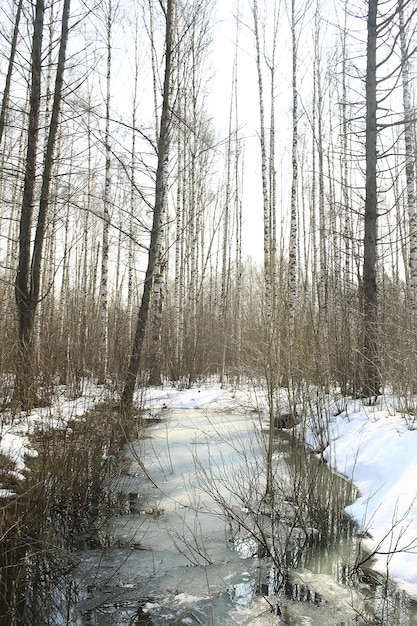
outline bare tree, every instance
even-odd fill
[[[100,295],[100,344],[99,348],[100,358],[100,378],[103,382],[106,380],[108,364],[108,281],[110,221],[111,185],[111,147],[110,126],[112,50],[112,32],[114,17],[114,10],[112,0],[108,0],[105,19],[106,27],[106,78],[105,101],[105,127],[104,136],[105,158],[105,169],[103,203],[103,220],[101,262]]]
[[[7,72],[3,91],[3,95],[0,112],[0,146],[1,146],[3,137],[6,115],[8,107],[12,74],[17,46],[17,40],[19,32],[19,27],[22,10],[23,0],[19,0],[16,11],[12,40]]]
[[[33,207],[35,200],[35,185],[40,112],[42,63],[42,43],[45,9],[43,0],[37,0],[32,45],[32,59],[29,120],[23,199],[20,220],[18,268],[15,285],[15,294],[18,313],[19,348],[19,358],[16,376],[15,401],[26,407],[31,406],[37,401],[33,377],[33,332],[37,307],[39,302],[41,279],[41,265],[47,214],[49,206],[50,186],[56,140],[58,132],[69,25],[70,0],[64,0],[63,7],[61,33],[52,109],[43,165],[39,207],[34,241],[32,246]]]
[[[253,0],[252,9],[254,28],[256,60],[258,87],[260,126],[261,167],[262,177],[263,217],[263,243],[264,261],[263,265],[264,281],[264,319],[266,356],[264,364],[268,398],[270,433],[267,454],[267,480],[265,498],[269,500],[273,497],[273,479],[272,464],[273,442],[274,406],[275,376],[275,369],[273,357],[273,299],[271,253],[271,241],[270,178],[268,172],[265,120],[265,111],[263,78],[261,60],[261,47],[259,27],[259,14],[257,0]]]
[[[159,239],[161,220],[166,199],[168,185],[171,118],[172,113],[170,99],[171,95],[172,63],[174,40],[174,33],[173,14],[175,7],[175,0],[167,0],[166,5],[162,5],[165,19],[165,64],[163,90],[163,98],[158,141],[158,158],[155,189],[155,197],[151,235],[148,254],[148,259],[142,297],[127,375],[122,394],[121,407],[123,413],[127,413],[131,410],[136,380],[139,368],[149,310]]]
[[[407,40],[406,23],[404,12],[404,5],[409,3],[405,0],[399,0],[398,5],[400,34],[402,83],[404,118],[405,169],[406,183],[407,209],[410,226],[410,248],[409,261],[411,318],[414,346],[417,338],[417,221],[416,188],[415,156],[413,144],[413,132],[415,125],[413,114],[410,69],[410,48]]]
[[[380,393],[381,381],[380,362],[378,342],[378,306],[376,268],[377,234],[377,81],[376,77],[377,23],[378,0],[369,0],[368,7],[367,30],[366,102],[366,156],[365,219],[363,279],[364,321],[364,360],[363,395],[368,396],[374,396]]]
[[[297,22],[295,6],[296,0],[291,0],[291,31],[292,53],[292,158],[291,206],[290,211],[290,228],[288,260],[289,268],[289,292],[288,296],[289,300],[289,332],[292,333],[294,321],[296,299],[297,295],[297,282],[298,278],[297,271],[298,218],[297,201],[298,191],[298,98],[299,100],[297,83],[298,63],[298,41],[296,29]]]
[[[264,97],[263,76],[261,62],[261,45],[259,27],[259,13],[257,0],[253,0],[252,9],[254,24],[254,28],[256,59],[258,86],[260,126],[261,163],[262,181],[263,211],[264,274],[265,288],[266,327],[270,327],[272,319],[272,282],[271,275],[272,271],[271,264],[271,223],[270,200],[270,190],[268,170],[267,147],[265,123],[265,108]]]

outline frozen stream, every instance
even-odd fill
[[[274,461],[275,490],[274,503],[264,502],[265,448],[267,435],[256,416],[187,409],[162,412],[163,419],[147,428],[144,439],[133,443],[128,452],[126,475],[119,479],[127,500],[107,532],[109,548],[84,551],[75,576],[80,588],[76,623],[80,625],[118,626],[122,624],[149,625],[245,625],[349,626],[361,624],[417,625],[415,609],[406,596],[389,585],[377,584],[369,572],[365,575],[355,567],[361,555],[360,541],[351,522],[341,512],[354,496],[351,485],[335,475],[284,433],[278,433]]]

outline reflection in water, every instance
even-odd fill
[[[274,457],[274,477],[276,490],[272,507],[263,501],[265,468],[263,433],[257,424],[243,416],[187,410],[173,411],[168,422],[152,425],[151,438],[138,442],[131,451],[127,493],[130,513],[113,520],[113,542],[120,546],[103,552],[88,551],[76,575],[83,585],[94,579],[95,591],[89,599],[81,594],[78,609],[80,615],[89,615],[89,622],[81,619],[79,624],[106,624],[104,614],[107,610],[114,625],[126,623],[128,607],[133,624],[269,625],[354,626],[369,624],[408,626],[417,624],[415,609],[405,595],[381,580],[367,578],[357,564],[361,558],[361,538],[356,535],[356,526],[342,511],[355,497],[355,490],[349,482],[330,472],[326,466],[287,434],[279,432]],[[160,489],[156,490],[144,477],[136,456],[143,462]]]
[[[31,521],[31,508],[23,498],[17,497],[12,501],[0,501],[2,524],[0,542],[0,626],[38,626],[71,623],[74,581],[70,573],[76,561],[72,554],[63,549],[54,535],[45,533],[39,536],[29,525]]]
[[[253,580],[251,580],[251,576],[249,572],[242,572],[242,582],[236,584],[232,586],[227,590],[229,594],[234,603],[238,605],[245,606],[249,605],[251,603],[256,592],[256,586]]]

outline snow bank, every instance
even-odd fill
[[[329,443],[323,452],[323,456],[330,466],[353,481],[359,490],[359,498],[346,510],[359,525],[360,529],[371,537],[365,544],[367,549],[375,551],[376,569],[389,575],[403,585],[412,596],[417,597],[417,484],[415,478],[417,474],[417,434],[410,416],[405,416],[395,409],[393,398],[381,397],[375,406],[365,406],[359,399],[346,402],[344,410],[335,409],[334,414],[326,417],[329,435]],[[307,434],[307,442],[314,446],[315,437],[313,427]]]

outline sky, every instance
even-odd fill
[[[400,399],[382,395],[374,406],[367,406],[361,400],[341,399],[336,402],[331,399],[322,414],[308,416],[305,442],[314,450],[318,448],[317,423],[321,420],[328,429],[328,443],[321,454],[331,468],[354,482],[358,490],[358,498],[345,510],[357,523],[361,532],[369,536],[364,545],[371,551],[375,551],[375,568],[382,573],[389,571],[390,576],[413,597],[417,600],[417,488],[415,480],[417,473],[417,425],[412,409],[408,413]],[[37,410],[28,415],[23,414],[10,424],[4,414],[1,421],[0,453],[8,455],[16,462],[16,474],[21,476],[24,469],[24,454],[36,454],[30,447],[27,435],[39,424],[51,427],[64,425],[70,418],[75,418],[94,406],[96,402],[106,400],[106,392],[97,387],[86,385],[84,395],[74,400],[66,399],[64,394],[57,398],[52,407]],[[231,387],[221,388],[216,383],[181,391],[172,386],[146,390],[143,396],[144,405],[153,415],[163,408],[198,409],[220,409],[231,414],[251,411],[250,407],[266,408],[261,390],[245,386],[240,389]],[[4,490],[0,494],[5,497],[11,494]]]

